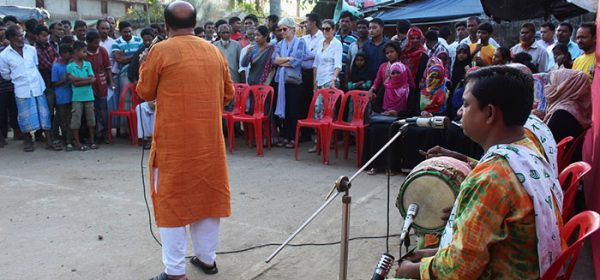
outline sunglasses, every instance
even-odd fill
[[[324,27],[323,26],[322,31],[328,32],[332,30],[332,28],[330,27]]]
[[[282,30],[280,31],[286,32],[290,29],[284,27],[280,29]]]

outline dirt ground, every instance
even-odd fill
[[[102,145],[99,150],[83,152],[54,152],[45,150],[39,142],[34,153],[22,153],[21,142],[9,141],[9,145],[0,150],[0,249],[0,279],[10,275],[10,279],[148,279],[162,271],[161,250],[150,234],[140,172],[141,149],[134,147],[121,138],[112,145]],[[318,156],[306,152],[310,144],[302,143],[298,161],[294,161],[293,150],[278,148],[266,150],[263,158],[256,157],[256,151],[245,146],[239,137],[240,147],[232,154],[228,154],[228,160],[233,216],[221,220],[221,229],[219,251],[230,251],[268,243],[281,243],[322,204],[335,179],[342,175],[351,176],[356,171],[354,150],[348,160],[332,158],[331,165],[325,167]],[[319,246],[287,247],[268,265],[264,261],[277,247],[271,246],[235,254],[222,254],[217,257],[220,274],[208,276],[188,264],[188,278],[194,279],[337,279],[339,260],[339,245]],[[352,184],[351,237],[370,236],[384,236],[386,232],[386,175],[369,176],[363,173]],[[349,252],[349,279],[370,279],[377,261],[386,248],[385,238],[351,240]],[[340,237],[341,213],[341,199],[337,199],[291,243],[320,243],[338,241]],[[400,232],[402,219],[394,203],[404,176],[392,176],[391,181],[390,218],[392,235]],[[594,274],[589,250],[587,247],[579,260],[574,279],[592,279]],[[398,237],[391,237],[390,252],[398,258]],[[147,163],[143,159],[145,178],[147,182]],[[192,255],[191,242],[188,242],[188,253]]]

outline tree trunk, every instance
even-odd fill
[[[281,14],[281,0],[269,0],[270,5],[270,9],[269,14],[271,15],[275,15],[280,16]]]

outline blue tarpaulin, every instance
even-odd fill
[[[374,17],[382,19],[385,22],[394,22],[398,20],[405,19],[409,20],[413,23],[424,24],[450,22],[465,18],[471,16],[477,16],[482,15],[484,11],[482,6],[480,0],[422,0],[418,1],[404,2],[390,10],[379,13]]]

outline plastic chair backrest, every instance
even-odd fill
[[[137,94],[135,86],[133,83],[129,83],[122,89],[121,94],[119,98],[118,111],[128,111],[135,110],[136,107],[139,103],[139,98]],[[125,109],[124,107],[125,99],[127,94],[131,94],[131,108]]]
[[[567,147],[568,144],[574,140],[574,137],[570,136],[567,136],[557,143],[557,162],[559,170],[559,172],[563,170],[569,162],[565,163],[564,164],[563,159],[565,155],[565,151]]]
[[[581,145],[584,139],[587,132],[587,130],[586,130],[576,138],[574,140],[571,144],[567,146],[561,157],[557,157],[558,161],[558,164],[559,172],[563,170],[571,162],[573,155],[577,149],[581,149]]]
[[[247,84],[239,83],[235,83],[234,86],[235,90],[233,98],[233,108],[232,113],[234,114],[238,114],[244,110],[246,104],[244,101],[246,100],[250,86]]]
[[[364,121],[365,111],[367,106],[369,102],[369,94],[367,91],[353,90],[345,93],[342,100],[341,107],[338,113],[338,121],[343,121],[344,111],[349,98],[352,98],[353,102],[353,114],[351,122],[352,125],[364,125]]]
[[[588,163],[580,161],[582,162],[576,162],[571,164],[562,171],[559,176],[559,181],[563,190],[564,194],[563,203],[563,221],[567,221],[570,217],[574,207],[574,201],[577,191],[579,183],[583,176],[591,170],[591,167]]]
[[[568,241],[577,228],[578,230],[577,240],[561,253],[561,254],[552,264],[547,270],[541,278],[541,280],[554,280],[562,270],[566,263],[569,261],[568,266],[565,272],[564,279],[569,279],[573,271],[580,252],[583,247],[585,239],[600,229],[600,215],[593,211],[584,211],[575,216],[569,221],[566,223],[561,231],[561,238]]]
[[[265,116],[269,116],[272,110],[273,99],[274,95],[274,90],[271,86],[263,85],[251,85],[244,99],[245,101],[247,97],[251,92],[253,96],[254,106],[254,110],[252,116],[256,118],[261,118]],[[269,102],[268,106],[269,112],[265,112],[265,105],[268,99],[268,103]],[[244,109],[239,114],[247,116]],[[245,107],[245,102],[242,102],[244,107]]]
[[[325,122],[333,120],[333,116],[335,111],[335,106],[337,102],[344,94],[342,90],[334,88],[328,88],[324,89],[318,89],[314,94],[309,108],[309,112],[307,118],[313,120],[314,116],[315,105],[320,94],[323,98],[323,116],[322,121],[326,121]]]

